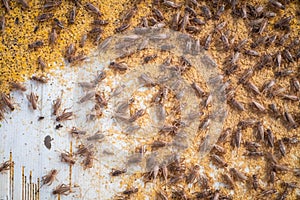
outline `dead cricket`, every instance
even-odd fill
[[[55,169],[52,170],[47,174],[43,176],[41,180],[42,184],[41,188],[43,185],[47,185],[50,186],[56,178],[56,177],[58,173],[59,172]]]
[[[128,120],[129,122],[133,122],[137,120],[138,118],[142,117],[145,113],[145,109],[140,109],[136,111]]]
[[[94,152],[92,151],[88,151],[85,156],[84,160],[82,161],[83,167],[84,169],[91,168],[93,167],[93,163],[95,159],[94,154]]]
[[[31,77],[31,80],[38,81],[36,82],[43,83],[47,83],[48,82],[48,78],[44,75],[38,76],[36,76],[35,75]]]
[[[74,115],[74,113],[70,111],[71,112],[66,112],[66,109],[64,109],[64,110],[61,115],[60,115],[56,117],[56,121],[59,122],[68,120],[72,120],[71,119]]]
[[[13,167],[14,163],[12,161],[8,160],[9,161],[6,161],[0,164],[0,173],[8,170],[12,167]]]
[[[0,96],[1,99],[3,104],[6,105],[12,112],[15,108],[15,107],[12,102],[10,97],[4,93],[1,93]]]
[[[114,169],[114,167],[110,173],[111,176],[118,176],[127,172],[127,169],[126,168],[122,169]]]
[[[24,92],[27,90],[26,86],[21,83],[17,82],[12,82],[14,81],[10,82],[10,85],[12,89],[17,90]]]
[[[36,110],[37,108],[37,106],[38,96],[32,92],[28,95],[27,94],[27,98],[31,105],[33,110]]]
[[[68,132],[74,137],[76,137],[74,136],[79,137],[86,134],[88,132],[79,129],[75,127],[72,127],[70,131]]]
[[[67,164],[73,165],[75,164],[75,160],[71,153],[67,152],[62,152],[64,153],[61,153],[60,157],[62,162],[69,163]]]
[[[67,195],[71,193],[71,187],[69,185],[63,184],[61,184],[57,186],[52,192],[52,194],[57,195],[55,194],[63,195]]]
[[[57,115],[62,103],[62,101],[60,97],[57,98],[57,99],[53,101],[53,113],[52,114],[56,116],[57,116]]]

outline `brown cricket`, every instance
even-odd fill
[[[172,1],[167,0],[163,1],[163,4],[171,8],[172,8],[176,9],[181,7],[182,5],[181,4],[177,4],[174,2]]]
[[[252,92],[256,95],[259,95],[260,93],[259,89],[258,88],[255,84],[250,81],[249,81],[245,84],[247,84],[248,88],[250,88]]]
[[[95,19],[92,23],[92,25],[99,26],[103,26],[109,24],[109,21],[107,20]]]
[[[245,148],[250,151],[254,152],[258,150],[259,146],[260,148],[261,146],[259,143],[247,141],[244,143]]]
[[[68,58],[69,63],[73,65],[77,64],[87,59],[87,58],[82,52],[78,55],[73,55]]]
[[[219,19],[224,12],[225,10],[225,4],[222,4],[219,8],[214,16],[214,19],[219,20]]]
[[[265,190],[260,193],[259,196],[265,196],[270,195],[278,192],[277,191],[276,189],[268,189],[270,190]]]
[[[129,23],[132,18],[136,13],[137,12],[137,8],[138,7],[134,6],[127,11],[126,12],[122,18],[121,21],[124,23]]]
[[[65,184],[61,184],[57,186],[52,192],[52,194],[57,195],[55,194],[66,195],[70,194],[71,190],[71,187]]]
[[[36,20],[39,22],[43,22],[48,20],[54,16],[54,14],[52,13],[44,13],[42,14],[38,16],[37,16]]]
[[[61,161],[64,162],[65,162],[71,165],[75,164],[75,160],[72,155],[68,152],[64,152],[66,153],[61,153],[60,158],[61,156]]]
[[[0,16],[0,30],[2,33],[5,29],[5,23],[6,25],[5,21],[6,23],[5,16]]]
[[[68,23],[70,24],[74,24],[75,23],[76,13],[76,7],[74,7],[70,10],[69,14]]]
[[[248,40],[247,38],[245,39],[244,39],[238,42],[238,44],[234,47],[234,51],[239,51],[247,44]]]
[[[37,61],[39,66],[42,71],[43,71],[47,68],[47,64],[41,56],[39,56]]]
[[[4,119],[4,111],[1,105],[0,106],[0,120]]]
[[[77,148],[77,150],[75,154],[76,155],[78,155],[82,157],[83,156],[85,156],[91,153],[92,153],[93,150],[92,150],[94,147],[92,144],[88,146],[86,146],[82,144],[80,144]]]
[[[290,16],[281,18],[276,22],[275,22],[274,27],[275,29],[288,30],[289,32],[290,28],[290,23],[293,18],[292,16]]]
[[[86,154],[84,159],[82,163],[83,164],[83,168],[85,169],[94,167],[93,166],[94,160],[95,159],[94,156],[94,152],[92,151],[88,151]]]
[[[245,129],[249,127],[253,127],[257,122],[257,120],[252,118],[247,118],[247,119],[239,121],[237,125],[239,127],[237,128]]]
[[[269,146],[273,148],[274,146],[274,137],[273,132],[269,129],[267,129],[266,132],[266,142],[267,142]]]
[[[276,117],[280,116],[280,112],[276,104],[272,103],[273,104],[269,104],[268,106],[270,110],[272,113],[272,114],[276,115],[274,116]]]
[[[244,111],[245,109],[243,104],[234,98],[231,98],[229,101],[231,105],[235,108],[240,111]]]
[[[224,130],[219,137],[217,143],[222,143],[226,142],[228,136],[231,134],[232,130],[231,128],[228,128]]]
[[[246,175],[234,168],[230,168],[230,173],[235,180],[244,181],[246,181],[248,178]]]
[[[75,127],[72,127],[70,131],[68,132],[74,137],[76,136],[79,137],[83,135],[86,135],[87,132],[79,129]]]
[[[56,0],[58,1],[48,1],[44,4],[42,8],[46,10],[50,10],[55,8],[62,4],[62,1],[60,0]]]
[[[174,30],[178,30],[179,25],[180,13],[181,12],[178,12],[172,16],[171,23],[171,28]]]
[[[122,169],[114,169],[114,167],[110,173],[111,176],[118,176],[122,174],[127,172],[127,169],[126,168]]]
[[[260,53],[254,50],[250,49],[251,50],[246,50],[244,53],[251,56],[260,56]]]
[[[98,73],[96,77],[93,81],[94,84],[97,84],[101,81],[106,78],[106,72],[105,71],[102,71],[98,72]]]
[[[97,131],[94,135],[87,137],[87,140],[90,141],[95,141],[104,139],[105,135],[101,133],[99,132],[101,131]]]
[[[259,187],[259,182],[256,174],[255,173],[252,177],[252,186],[254,190],[257,190]]]
[[[26,9],[29,8],[29,5],[27,1],[25,0],[17,0],[17,2],[21,4],[22,8]]]
[[[260,151],[247,151],[247,152],[243,154],[243,155],[251,157],[260,157],[264,156],[264,153]]]
[[[79,99],[78,103],[83,103],[89,100],[90,100],[95,97],[95,91],[92,91],[88,92],[83,96]]]
[[[156,140],[151,143],[151,147],[152,149],[156,149],[164,147],[167,145],[167,142],[159,140]]]
[[[273,0],[269,0],[269,5],[270,3],[273,7],[284,10],[285,8],[285,6],[281,3],[279,1]]]
[[[229,176],[231,175],[229,175],[225,173],[226,174],[222,174],[222,177],[223,179],[226,183],[229,189],[234,189],[234,180]]]
[[[221,167],[227,167],[228,165],[223,158],[222,158],[215,154],[214,153],[211,157],[215,163],[219,165]]]
[[[86,42],[88,36],[86,35],[88,34],[83,34],[81,37],[79,44],[79,47],[82,48],[83,48]]]
[[[121,193],[125,194],[123,195],[128,195],[129,196],[133,194],[138,192],[138,188],[131,188],[127,189]]]
[[[130,24],[127,24],[125,23],[121,25],[114,30],[118,33],[119,33],[124,31],[129,28]]]
[[[37,109],[37,104],[38,96],[32,92],[28,95],[27,94],[27,98],[31,105],[34,111],[35,110]]]
[[[15,108],[9,96],[4,93],[1,93],[0,96],[3,103],[5,105],[8,107],[9,107],[9,108],[12,112]]]
[[[56,177],[58,173],[59,172],[55,169],[52,170],[47,174],[42,177],[42,181],[41,179],[43,185],[47,185],[50,186],[52,184]]]
[[[145,109],[140,109],[136,111],[128,120],[129,122],[133,122],[137,120],[138,118],[142,117],[145,113]]]
[[[191,183],[193,184],[196,180],[197,182],[200,176],[200,170],[199,172],[200,168],[200,166],[199,165],[195,165],[190,171],[191,172],[187,175],[186,180],[186,181],[188,184]]]
[[[10,0],[2,0],[4,6],[8,14],[10,12],[9,1]]]
[[[149,87],[154,86],[156,85],[155,81],[148,75],[144,73],[138,78],[145,84],[145,86]]]
[[[62,114],[56,117],[56,121],[59,122],[67,120],[70,120],[73,115],[73,112],[66,112],[66,108],[62,113]]]
[[[12,161],[8,160],[9,161],[6,161],[0,164],[0,172],[3,172],[9,170],[12,166],[13,168],[14,163]]]
[[[152,54],[154,55],[150,55],[143,58],[143,62],[146,63],[147,63],[153,60],[157,57],[157,54]]]
[[[44,83],[44,84],[48,82],[48,78],[44,75],[38,76],[33,75],[31,78],[31,80],[32,80],[36,81],[40,83]]]
[[[197,84],[194,82],[191,84],[191,87],[195,90],[196,94],[200,97],[203,97],[205,94],[204,90]]]
[[[284,143],[283,140],[278,140],[279,151],[283,157],[284,156],[286,155],[286,148]]]
[[[289,113],[288,110],[285,110],[283,114],[283,117],[288,124],[289,127],[292,128],[296,128],[297,126],[297,125],[292,115],[292,114]]]
[[[272,163],[272,169],[276,172],[285,172],[290,171],[290,168],[288,166],[279,164]]]
[[[200,7],[202,12],[202,14],[205,18],[207,20],[211,19],[212,15],[211,11],[210,11],[209,7],[204,5],[205,6],[202,6]]]
[[[19,90],[23,92],[27,90],[26,86],[18,82],[12,82],[14,81],[10,82],[11,88],[15,90]]]
[[[28,48],[31,49],[32,49],[36,50],[44,45],[44,42],[42,40],[38,40],[32,43],[28,44]]]
[[[95,14],[99,16],[103,15],[102,14],[98,8],[94,5],[92,3],[88,2],[89,3],[86,3],[85,7],[87,10],[88,11]]]
[[[110,67],[114,69],[122,72],[127,70],[128,68],[127,64],[125,63],[111,62],[109,66]]]
[[[232,137],[234,144],[233,142],[234,146],[235,147],[239,148],[241,144],[242,138],[242,132],[240,128],[239,127],[233,136],[233,139]]]
[[[253,74],[253,70],[250,68],[246,70],[245,71],[239,79],[238,82],[238,84],[243,84],[247,82],[252,76]]]
[[[212,34],[209,34],[206,38],[204,45],[204,49],[207,50],[209,49],[212,39]]]
[[[62,102],[61,98],[57,98],[54,102],[53,100],[53,115],[55,115],[55,117],[58,113],[59,108],[60,109]]]
[[[166,18],[162,15],[164,14],[157,8],[153,8],[152,11],[155,16],[159,21],[162,21]]]
[[[220,154],[225,154],[226,153],[226,149],[223,147],[216,144],[213,146],[213,148],[217,154],[222,155]]]
[[[263,105],[253,100],[252,100],[251,104],[259,111],[261,112],[265,112],[266,109],[265,108]]]
[[[74,57],[75,51],[76,53],[76,48],[74,43],[72,43],[66,47],[65,57],[67,58],[70,63],[70,59],[73,55]]]

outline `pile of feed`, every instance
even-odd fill
[[[204,101],[199,105],[206,107],[199,116],[195,117],[200,124],[197,136],[191,144],[166,164],[148,164],[148,173],[134,173],[122,181],[129,188],[115,198],[143,199],[147,196],[159,199],[238,199],[242,198],[300,199],[299,183],[300,167],[299,135],[300,113],[300,73],[299,69],[300,47],[299,33],[300,27],[300,6],[298,1],[278,1],[274,0],[264,1],[202,1],[190,0],[182,2],[153,0],[155,1],[116,2],[74,1],[55,1],[19,3],[9,1],[2,9],[1,26],[1,73],[0,80],[3,93],[16,88],[18,83],[29,77],[34,80],[47,84],[47,73],[51,73],[51,69],[64,66],[65,61],[75,68],[84,65],[84,61],[90,57],[90,53],[107,38],[115,33],[123,33],[136,27],[146,27],[163,28],[181,32],[194,38],[216,62],[225,89],[228,106],[227,116],[223,124],[223,131],[210,153],[204,158],[200,157],[199,147],[215,120],[210,106],[214,104],[214,100],[210,101],[210,96],[202,74],[196,71],[197,66],[189,63],[187,58],[169,54],[169,49],[157,50],[143,50],[122,56],[108,66],[117,72],[107,74],[110,80],[118,73],[126,73],[131,70],[137,69],[139,64],[159,65],[166,62],[189,84]],[[139,149],[138,153],[145,154],[158,151],[170,144],[170,137],[176,137],[182,111],[174,110],[180,102],[172,92],[165,96],[161,85],[152,83],[150,78],[143,76],[144,81],[153,88],[152,92],[158,99],[156,103],[167,102],[166,113],[171,113],[175,116],[167,132],[167,136],[162,134],[145,143],[151,148]],[[147,114],[138,108],[139,100],[129,105],[129,120],[133,122],[137,120],[141,125],[147,121]],[[13,101],[7,94],[1,93],[1,113],[5,118],[5,112],[14,109]],[[105,107],[102,96],[93,91],[86,100],[90,100],[95,94],[96,100],[102,99],[100,107]],[[142,179],[146,187],[139,187],[133,182],[137,179]],[[111,175],[123,175],[124,169],[114,169]],[[35,102],[35,96],[28,97],[31,102]],[[62,121],[70,117],[64,117],[55,121]],[[138,148],[146,144],[133,144]],[[146,97],[140,93],[132,95]],[[94,165],[87,164],[86,170]],[[101,113],[95,117],[101,118]]]

